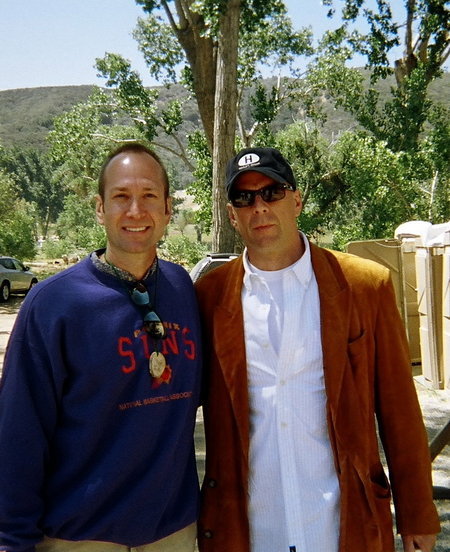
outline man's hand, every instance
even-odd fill
[[[422,552],[432,552],[434,548],[436,541],[436,535],[402,535],[403,546],[404,552],[414,552],[418,550]]]

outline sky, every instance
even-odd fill
[[[49,86],[80,85],[95,85],[104,86],[105,80],[96,76],[95,58],[102,58],[106,52],[117,53],[131,61],[133,69],[139,73],[145,86],[151,86],[156,84],[148,74],[143,58],[132,35],[138,18],[145,15],[141,7],[137,6],[134,0],[0,0],[0,90]],[[285,3],[296,28],[311,25],[315,36],[320,36],[330,25],[330,21],[326,16],[327,10],[319,0],[289,0]],[[390,3],[400,14],[404,0],[394,0]]]

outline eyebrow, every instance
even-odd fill
[[[152,183],[147,184],[140,189],[143,191],[152,191],[157,190],[161,187],[164,192],[164,185],[162,184],[160,185],[156,183],[150,182]],[[110,185],[110,189],[116,191],[129,191],[130,189],[129,185],[125,185],[115,184],[114,183]]]

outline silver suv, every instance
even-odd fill
[[[18,260],[14,258],[5,256],[0,256],[0,302],[6,302],[12,293],[27,293],[38,281],[36,275],[30,271],[28,267]]]

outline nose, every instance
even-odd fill
[[[267,204],[262,198],[260,194],[256,194],[253,206],[253,210],[256,212],[264,212],[268,210]]]
[[[143,210],[140,204],[140,202],[138,198],[132,198],[129,205],[128,210],[128,215],[131,216],[135,216],[133,217],[140,216],[143,212]]]

